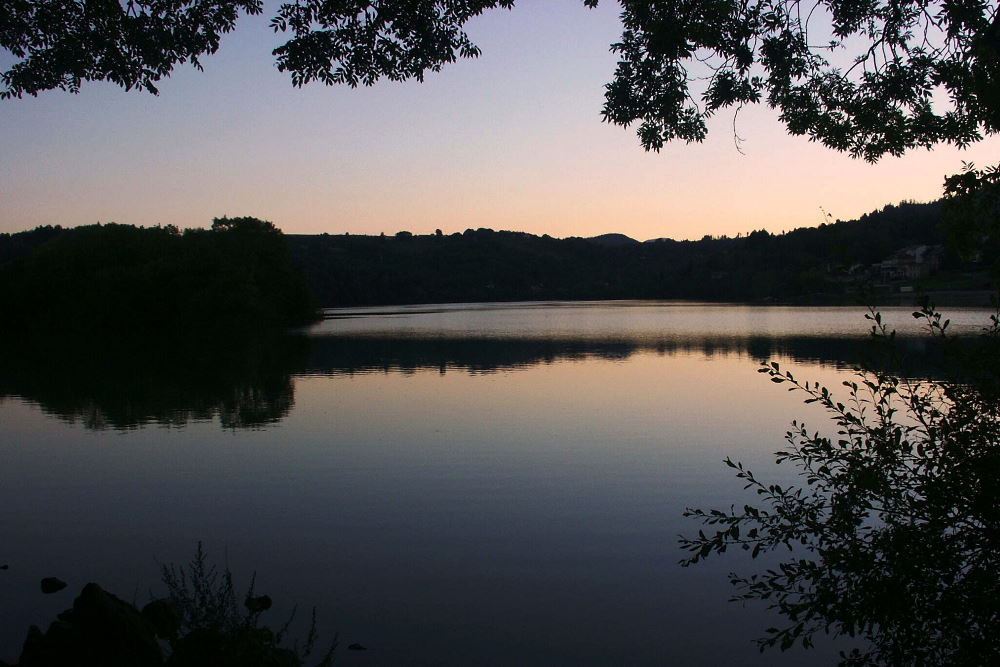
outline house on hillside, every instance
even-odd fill
[[[935,272],[940,266],[944,252],[943,245],[916,245],[903,248],[873,267],[883,283],[901,280],[912,280],[925,277]]]

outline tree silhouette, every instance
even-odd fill
[[[128,331],[183,330],[196,324],[202,327],[244,325],[278,326],[299,325],[315,319],[315,306],[299,271],[291,262],[284,237],[272,223],[252,218],[216,219],[211,230],[189,229],[182,233],[174,226],[144,228],[113,223],[90,225],[69,229],[44,229],[0,238],[0,272],[0,308],[5,313],[0,332],[67,326],[79,331],[96,329]]]
[[[623,35],[611,48],[620,56],[617,71],[605,94],[604,120],[625,126],[638,123],[638,136],[646,150],[658,150],[669,140],[701,141],[707,133],[706,119],[722,109],[764,102],[777,109],[790,134],[807,135],[834,149],[873,161],[886,154],[898,155],[908,148],[946,143],[964,146],[1000,130],[1000,24],[995,1],[872,0],[868,2],[777,0],[623,0],[622,7]],[[262,13],[262,0],[130,0],[126,1],[10,0],[0,5],[0,45],[17,59],[0,77],[0,97],[11,98],[57,88],[77,92],[84,81],[111,81],[125,88],[157,92],[156,83],[176,66],[188,63],[201,68],[200,58],[219,49],[221,35],[234,29],[239,15]],[[270,23],[273,30],[291,37],[274,50],[278,69],[287,73],[296,87],[316,80],[327,84],[370,85],[380,80],[420,79],[454,60],[478,56],[480,51],[463,29],[467,21],[489,9],[511,9],[514,0],[361,0],[353,2],[299,0],[281,3]],[[935,97],[942,90],[950,101],[942,106]],[[586,7],[596,7],[599,0],[581,0]]]
[[[798,379],[774,363],[761,368],[773,381],[805,394],[807,402],[821,404],[836,425],[836,435],[826,435],[794,421],[787,435],[788,447],[777,454],[777,461],[796,464],[805,483],[786,486],[764,483],[740,463],[726,460],[746,486],[758,495],[763,506],[685,512],[718,530],[681,539],[681,545],[693,554],[681,563],[688,566],[729,548],[746,550],[754,557],[777,550],[792,552],[763,573],[729,576],[738,592],[734,600],[763,601],[786,617],[787,625],[768,629],[759,647],[812,646],[814,636],[825,633],[864,637],[870,645],[841,656],[844,665],[996,665],[1000,652],[993,635],[1000,619],[1000,532],[1000,492],[995,479],[1000,470],[1000,389],[997,365],[1000,321],[997,315],[972,354],[966,349],[950,367],[966,369],[962,375],[943,382],[910,381],[902,371],[859,370],[857,379],[844,382],[848,393],[842,403],[828,388]],[[913,315],[923,318],[944,346],[947,323],[928,305]],[[875,313],[873,332],[884,344],[892,345],[893,337]]]

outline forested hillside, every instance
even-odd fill
[[[876,265],[903,248],[946,244],[939,229],[940,205],[904,203],[848,220],[776,235],[760,230],[736,237],[706,237],[698,241],[657,240],[640,243],[620,234],[561,239],[518,232],[477,229],[454,234],[414,235],[404,231],[391,236],[323,235],[283,235],[274,225],[254,218],[217,219],[212,228],[180,231],[173,226],[145,228],[111,223],[74,228],[46,227],[0,237],[0,301],[6,328],[105,325],[138,328],[231,324],[292,324],[308,321],[316,304],[326,307],[441,302],[602,299],[698,299],[734,301],[848,299],[885,280]],[[993,257],[972,266],[945,249],[931,279],[990,289],[987,266]],[[899,285],[881,285],[883,292]]]
[[[940,205],[903,203],[862,216],[859,220],[837,222],[775,235],[762,230],[734,238],[704,238],[698,241],[658,240],[644,243],[626,242],[625,237],[606,235],[594,239],[541,237],[519,232],[478,229],[447,235],[413,235],[404,231],[392,236],[323,235],[288,237],[293,260],[302,267],[313,292],[323,306],[407,303],[559,299],[684,298],[726,300],[796,299],[819,295],[844,295],[861,285],[878,281],[870,267],[907,246],[944,244],[939,227]],[[958,258],[946,251],[942,271],[959,267]]]

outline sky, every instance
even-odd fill
[[[641,240],[664,237],[687,239],[818,225],[827,211],[834,219],[848,219],[902,200],[930,201],[940,196],[944,175],[960,172],[963,160],[985,165],[1000,162],[1000,138],[993,137],[964,151],[951,147],[913,151],[872,165],[787,133],[774,112],[763,105],[743,110],[736,121],[743,153],[735,148],[732,114],[723,113],[710,124],[709,138],[701,144],[672,143],[659,153],[644,152],[633,131],[601,122],[604,84],[611,79],[617,59],[608,46],[620,36],[617,4],[609,1],[590,11],[578,0],[532,0],[507,11],[490,11],[467,25],[483,55],[453,64],[419,82],[383,82],[369,88],[327,87],[317,82],[297,90],[275,67],[271,50],[283,41],[266,27],[270,15],[244,17],[217,54],[204,58],[204,73],[184,66],[160,83],[160,96],[125,91],[106,83],[85,83],[79,95],[54,90],[34,98],[0,101],[0,234],[46,225],[73,226],[98,222],[206,227],[214,217],[248,215],[270,220],[287,233],[373,234],[455,232],[482,227],[564,237],[622,233]]]

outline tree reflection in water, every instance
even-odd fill
[[[820,403],[838,427],[831,438],[794,421],[787,435],[788,446],[777,454],[777,463],[790,462],[799,468],[805,483],[785,486],[764,483],[742,464],[726,459],[741,480],[760,497],[760,506],[731,507],[728,511],[691,509],[684,513],[715,529],[680,539],[691,555],[681,563],[688,566],[733,547],[748,551],[753,557],[786,547],[793,555],[760,574],[730,575],[738,601],[761,600],[786,618],[784,627],[768,629],[759,643],[761,650],[775,646],[785,649],[799,642],[808,648],[819,634],[846,635],[866,639],[866,648],[841,654],[842,664],[942,665],[999,665],[1000,651],[996,638],[1000,623],[1000,396],[997,373],[1000,327],[995,315],[979,346],[954,352],[952,368],[964,370],[950,381],[910,381],[898,372],[859,370],[855,380],[846,382],[846,401],[841,403],[826,387],[800,380],[774,362],[761,369],[774,381],[806,394],[806,402]],[[947,324],[928,306],[914,316],[924,317],[942,346],[948,346]],[[876,312],[872,314],[874,336],[890,347],[894,341]]]
[[[89,429],[133,429],[149,425],[180,426],[192,421],[205,421],[217,418],[224,428],[261,428],[285,418],[293,404],[292,372],[304,366],[309,347],[301,337],[229,333],[225,335],[199,334],[150,337],[40,338],[5,342],[6,353],[0,368],[0,398],[11,394],[39,404],[43,411],[69,423],[79,423]]]
[[[839,367],[854,365],[868,355],[868,343],[864,339],[809,336],[676,336],[659,339],[610,339],[596,338],[326,336],[288,335],[230,331],[136,336],[103,333],[86,338],[53,336],[0,340],[0,398],[16,396],[39,405],[43,411],[63,421],[93,429],[135,429],[150,425],[173,426],[217,419],[225,429],[262,428],[286,418],[294,404],[294,380],[299,375],[336,376],[373,373],[458,372],[485,374],[559,362],[589,359],[624,361],[637,354],[726,356],[735,355],[762,361],[775,356]],[[925,361],[933,351],[923,339],[908,339],[899,343]],[[925,362],[916,372],[933,376],[933,366]]]

